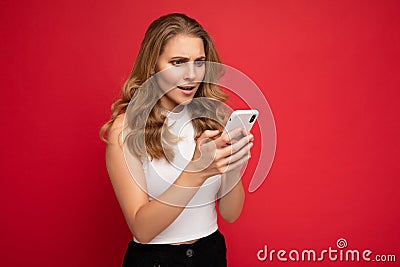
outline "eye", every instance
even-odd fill
[[[199,67],[203,66],[205,64],[205,60],[197,60],[193,62],[195,63],[194,64]]]
[[[175,60],[171,61],[171,64],[175,66],[179,66],[183,64],[184,62],[181,60]]]

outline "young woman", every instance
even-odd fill
[[[146,33],[132,71],[122,90],[122,97],[112,104],[112,119],[104,124],[100,131],[101,139],[107,142],[106,155],[106,166],[117,198],[134,239],[130,241],[124,259],[123,266],[226,266],[226,249],[224,236],[218,230],[215,200],[218,199],[218,210],[223,219],[229,222],[235,221],[240,215],[244,200],[244,190],[240,179],[241,175],[240,171],[250,156],[253,137],[248,131],[238,129],[222,134],[223,122],[227,116],[223,109],[227,96],[215,83],[215,79],[221,74],[220,59],[211,38],[198,22],[183,14],[174,13],[163,16],[152,22]],[[241,134],[245,135],[238,142],[232,139]],[[104,136],[107,131],[107,140]]]

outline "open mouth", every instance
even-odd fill
[[[189,91],[193,90],[195,87],[196,86],[189,86],[191,87],[187,86],[177,86],[178,88],[182,90]]]

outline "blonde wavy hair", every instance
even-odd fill
[[[111,106],[112,114],[111,119],[102,126],[99,133],[101,141],[108,142],[106,134],[114,122],[117,116],[128,111],[133,114],[126,114],[130,119],[128,125],[131,131],[124,140],[132,153],[142,159],[148,156],[152,159],[172,159],[174,155],[171,145],[174,141],[168,131],[162,134],[164,122],[166,118],[159,100],[161,92],[155,88],[154,82],[148,81],[151,77],[159,57],[169,39],[179,34],[197,37],[203,40],[206,62],[222,63],[209,35],[197,21],[183,14],[173,13],[161,17],[151,23],[146,32],[133,68],[122,89],[122,97],[113,102]],[[227,115],[223,103],[226,102],[228,96],[217,86],[217,81],[224,72],[220,64],[206,64],[205,76],[193,98],[202,97],[202,101],[192,101],[188,105],[192,118],[192,122],[195,132],[195,141],[203,131],[210,129],[217,129],[222,131],[223,127],[221,123],[226,121]],[[169,137],[170,141],[164,141],[162,137]]]

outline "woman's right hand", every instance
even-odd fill
[[[192,159],[186,168],[185,171],[199,174],[204,180],[212,176],[229,172],[242,167],[247,162],[250,157],[250,150],[253,145],[253,135],[249,132],[241,128],[237,128],[229,132],[223,134],[214,140],[210,139],[221,133],[217,130],[208,130],[204,131],[197,141],[195,151]],[[235,137],[239,136],[242,132],[243,137],[237,141]]]

